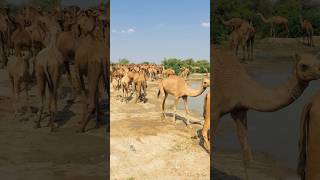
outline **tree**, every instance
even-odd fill
[[[123,59],[119,59],[118,62],[120,64],[126,65],[130,63],[130,61],[128,59],[122,58]]]

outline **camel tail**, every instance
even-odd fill
[[[297,171],[302,180],[305,180],[306,167],[307,149],[308,138],[309,130],[309,120],[310,122],[309,112],[311,108],[311,104],[309,104],[305,106],[302,112],[300,122],[299,145],[299,149],[298,166]]]
[[[160,90],[159,88],[157,95],[158,100],[160,95]]]
[[[47,65],[44,71],[48,84],[48,87],[51,92],[53,89],[53,82],[50,74],[49,73],[49,69],[48,65]]]

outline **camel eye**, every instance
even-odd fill
[[[301,71],[305,72],[308,68],[308,65],[304,64],[301,64],[300,67]]]

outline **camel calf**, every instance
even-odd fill
[[[8,70],[8,74],[10,79],[11,87],[12,87],[13,99],[15,102],[15,116],[17,115],[19,107],[18,108],[19,104],[18,99],[20,94],[21,84],[24,83],[25,93],[26,91],[27,100],[28,102],[28,86],[30,78],[29,69],[29,62],[28,62],[31,56],[30,53],[21,52],[21,56],[9,56],[7,66]]]
[[[316,180],[320,179],[320,155],[319,157],[320,145],[319,140],[320,134],[319,130],[320,126],[320,91],[306,106],[305,106],[301,116],[300,127],[299,151],[299,156],[298,173],[302,180]]]

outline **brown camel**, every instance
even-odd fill
[[[218,54],[212,47],[213,60],[212,63],[213,81],[215,85],[213,87],[213,95],[214,103],[212,120],[213,122],[213,128],[212,135],[214,141],[214,139],[220,118],[227,114],[230,114],[236,123],[238,136],[244,156],[244,161],[249,162],[253,159],[250,147],[248,143],[247,113],[249,109],[262,112],[273,112],[288,106],[298,98],[308,86],[309,82],[320,78],[320,62],[312,55],[307,54],[295,55],[295,64],[291,75],[287,81],[276,87],[266,87],[259,84],[250,77],[242,64],[238,61],[236,57],[229,53],[221,49]]]
[[[238,50],[239,46],[241,46],[243,51],[243,60],[246,59],[246,53],[247,55],[247,59],[253,60],[253,49],[255,37],[255,31],[254,27],[250,24],[246,22],[245,22],[241,24],[239,28],[234,30],[230,35],[230,46],[235,49],[235,54],[238,55]]]
[[[8,61],[7,67],[8,73],[9,76],[12,89],[15,111],[15,118],[17,115],[19,107],[20,109],[19,98],[21,89],[21,85],[23,82],[24,86],[24,89],[26,94],[27,100],[28,102],[28,91],[29,87],[28,87],[30,79],[29,64],[29,60],[31,57],[31,53],[22,51],[21,56],[9,56]]]
[[[288,19],[284,17],[280,16],[272,16],[268,18],[266,18],[262,15],[264,14],[258,13],[258,16],[260,16],[263,22],[267,24],[270,24],[271,28],[270,31],[271,37],[276,37],[276,27],[280,27],[284,28],[285,32],[286,30],[287,36],[287,37],[289,36]]]
[[[204,139],[204,145],[206,149],[210,152],[210,144],[209,139],[208,132],[210,128],[210,93],[211,92],[207,93],[204,99],[204,105],[203,112],[204,122],[205,120],[202,130],[202,135]]]
[[[302,180],[316,180],[320,179],[320,158],[319,154],[320,148],[319,138],[320,134],[319,132],[320,124],[319,125],[320,119],[320,92],[318,92],[310,102],[306,104],[304,108],[301,116],[300,127],[299,150],[299,154],[298,173]]]
[[[80,41],[79,46],[76,51],[75,56],[75,72],[79,85],[80,89],[82,93],[83,103],[83,122],[81,127],[78,132],[85,132],[85,129],[91,117],[94,112],[96,113],[96,127],[99,127],[100,123],[101,123],[99,115],[100,111],[99,102],[99,84],[100,80],[105,74],[106,63],[107,55],[107,46],[104,42],[99,40],[91,34],[86,35],[88,36],[83,37]],[[84,78],[87,77],[87,84],[88,90],[86,90],[85,85]],[[109,78],[105,78],[106,80]]]
[[[246,21],[240,18],[232,18],[229,20],[225,21],[221,16],[217,16],[217,17],[222,23],[224,25],[230,28],[232,29],[230,30],[234,30],[238,28],[239,28],[242,23],[246,22]]]
[[[314,33],[313,27],[311,22],[305,19],[304,21],[301,15],[300,17],[300,22],[302,30],[303,36],[302,34],[303,38],[303,42],[302,40],[303,44],[305,41],[305,37],[307,40],[307,45],[310,46],[314,46],[313,39],[313,31]]]
[[[55,127],[54,126],[54,122],[56,118],[57,108],[57,96],[60,79],[62,73],[63,67],[63,57],[59,50],[57,49],[56,45],[57,35],[60,30],[60,27],[52,25],[50,28],[50,43],[47,47],[40,51],[36,57],[35,64],[35,72],[37,83],[38,88],[40,95],[41,100],[40,103],[40,108],[38,120],[36,125],[36,129],[41,127],[40,121],[41,122],[44,106],[44,102],[46,87],[47,85],[49,92],[49,100],[48,102],[50,114],[50,120],[47,126],[51,126],[51,131],[53,131]],[[53,110],[51,109],[53,104]]]
[[[180,98],[183,98],[186,114],[190,114],[190,112],[187,105],[187,100],[188,96],[192,97],[196,97],[202,94],[206,89],[206,88],[210,86],[210,81],[208,78],[204,77],[202,83],[198,88],[194,89],[189,86],[184,79],[178,76],[170,76],[170,77],[163,79],[159,81],[159,84],[158,99],[160,95],[161,100],[160,103],[161,112],[163,117],[166,118],[165,109],[165,102],[168,95],[169,94],[174,96],[175,98],[173,108],[173,121],[176,122],[176,107]],[[188,118],[186,123],[188,127],[191,127]]]

